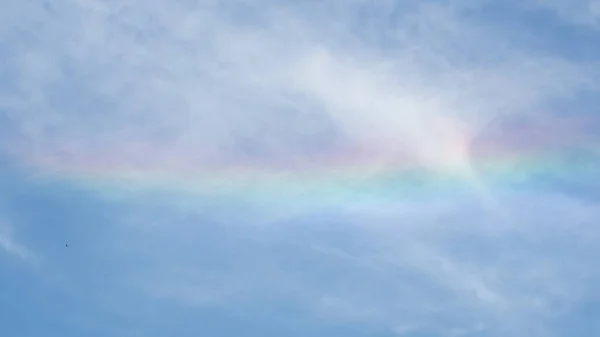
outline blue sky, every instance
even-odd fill
[[[600,2],[594,0],[498,1],[383,1],[99,0],[32,1],[6,0],[0,7],[0,335],[11,337],[62,336],[337,336],[418,337],[451,336],[597,336],[600,332],[600,180],[600,82]],[[352,193],[336,184],[337,198],[324,204],[303,195],[285,195],[304,187],[291,177],[286,185],[267,175],[265,185],[253,194],[236,194],[237,179],[229,183],[233,190],[204,189],[198,194],[183,187],[197,183],[167,163],[256,165],[268,173],[271,163],[303,164],[357,147],[368,154],[371,166],[384,168],[399,158],[410,158],[429,173],[459,172],[467,190],[447,186],[438,193],[375,188]],[[477,176],[479,160],[466,152],[487,140],[513,154],[514,166],[499,178]],[[150,175],[131,180],[122,172],[137,162],[159,170],[169,179]],[[546,139],[524,155],[510,144],[534,144],[536,139]],[[533,169],[521,170],[518,162],[530,158]],[[373,172],[347,169],[340,171],[369,175]],[[86,165],[61,172],[73,162]],[[60,165],[52,166],[40,159],[55,159]],[[104,175],[95,168],[109,166]],[[542,154],[553,159],[542,163]]]

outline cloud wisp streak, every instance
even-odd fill
[[[31,260],[33,257],[32,253],[24,246],[16,242],[13,237],[12,232],[13,232],[12,227],[5,222],[0,221],[0,247],[6,253],[16,258],[26,261]]]

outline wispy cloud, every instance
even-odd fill
[[[247,307],[255,303],[268,307],[289,303],[312,309],[314,315],[334,321],[359,322],[387,327],[411,326],[414,332],[427,332],[452,335],[452,331],[482,331],[496,335],[550,336],[549,323],[559,319],[595,291],[594,283],[600,276],[593,267],[598,231],[595,220],[599,214],[592,204],[585,205],[557,197],[536,197],[516,199],[509,204],[511,217],[501,218],[455,204],[445,209],[405,212],[383,216],[377,213],[303,215],[293,221],[282,222],[268,230],[241,225],[198,225],[205,217],[186,216],[189,226],[180,227],[180,222],[170,217],[155,222],[163,225],[165,229],[154,234],[145,231],[144,238],[133,236],[123,237],[123,249],[134,261],[142,267],[130,265],[128,273],[133,287],[141,287],[151,296],[171,299],[192,307]],[[159,249],[144,249],[151,244]],[[156,219],[159,213],[147,217]]]
[[[79,154],[120,148],[123,156],[145,157],[144,148],[153,148],[153,155],[167,157],[180,152],[210,158],[256,152],[278,156],[302,155],[320,135],[323,145],[345,143],[362,146],[390,157],[406,152],[435,167],[464,166],[466,146],[483,125],[506,114],[537,115],[536,104],[556,95],[567,95],[589,83],[589,70],[550,55],[527,54],[510,46],[511,36],[519,32],[499,32],[472,21],[462,7],[425,2],[418,5],[384,3],[377,5],[362,2],[311,4],[237,3],[233,5],[152,2],[120,5],[99,1],[74,1],[37,8],[35,19],[42,28],[34,32],[26,26],[8,31],[4,38],[17,40],[6,67],[12,67],[13,92],[2,100],[24,147]],[[368,9],[373,15],[358,16]]]
[[[24,246],[16,242],[13,237],[12,232],[12,227],[5,222],[0,221],[0,247],[6,253],[14,257],[24,260],[31,260],[32,256],[31,252]]]

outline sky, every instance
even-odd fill
[[[583,337],[600,335],[600,96],[600,3],[596,0],[421,0],[304,0],[195,0],[4,0],[0,6],[0,335],[10,337],[69,336],[160,337],[164,336],[491,337]]]

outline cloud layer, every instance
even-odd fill
[[[32,255],[29,250],[25,247],[16,242],[12,236],[13,231],[12,227],[5,223],[0,221],[0,247],[6,253],[10,255],[19,259],[26,260],[31,259]]]
[[[13,85],[2,101],[24,150],[60,151],[82,155],[88,151],[124,152],[122,156],[147,157],[150,147],[156,157],[176,153],[193,154],[201,158],[252,156],[282,157],[312,154],[330,146],[357,146],[392,157],[407,152],[434,166],[457,165],[461,151],[481,128],[504,115],[519,114],[519,118],[535,118],[544,100],[570,94],[590,84],[589,68],[513,46],[510,39],[519,32],[499,32],[472,19],[475,9],[431,2],[416,4],[384,2],[378,5],[361,2],[292,4],[206,3],[201,6],[183,2],[114,4],[100,1],[75,1],[31,9],[31,24],[16,24],[3,36],[16,42],[5,70]]]

